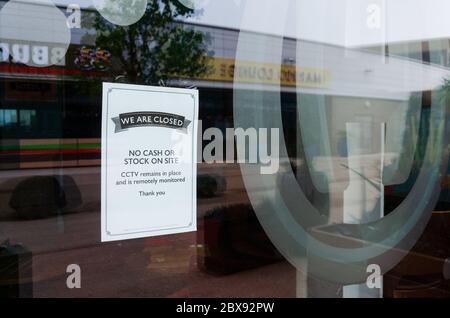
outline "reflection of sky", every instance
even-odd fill
[[[242,8],[247,0],[209,0],[209,3],[205,6],[204,10],[201,10],[195,17],[191,18],[192,22],[204,24],[234,28],[239,28],[240,21],[242,13]],[[93,6],[93,0],[54,0],[54,3],[62,5],[72,4],[74,3],[79,4],[81,8]],[[280,0],[272,0],[276,2]],[[199,0],[192,0],[195,2]],[[201,1],[197,2],[201,4]],[[264,0],[257,0],[260,1]]]
[[[68,4],[78,4],[83,8],[88,7],[92,5],[92,0],[54,0],[53,2],[57,4],[67,5]]]
[[[205,10],[202,10],[201,14],[197,15],[191,20],[194,22],[205,24],[223,26],[238,28],[242,11],[240,10],[243,6],[246,0],[209,0],[209,4],[206,5]],[[93,6],[93,0],[54,0],[54,3],[62,5],[72,4],[74,3],[79,4],[81,8]],[[277,1],[279,0],[272,0]]]
[[[394,1],[382,0],[219,0],[209,0],[205,6],[202,14],[190,19],[190,21],[202,24],[248,30],[271,34],[281,32],[276,30],[278,25],[283,25],[283,35],[285,36],[344,46],[372,45],[386,42],[398,42],[450,37],[450,20],[447,15],[450,10],[450,0],[398,0]],[[382,11],[383,17],[382,30],[369,30],[366,25],[368,5],[373,4],[386,4]],[[92,6],[92,0],[53,0],[59,4],[79,3],[81,7]],[[286,13],[277,14],[283,7],[287,8]],[[205,0],[191,0],[202,4]]]

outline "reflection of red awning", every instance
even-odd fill
[[[61,67],[48,67],[42,68],[25,66],[7,65],[0,65],[0,72],[12,74],[16,74],[39,75],[58,75],[77,76],[75,75],[82,76],[91,76],[100,77],[106,75],[100,72],[94,71],[84,71],[77,69],[69,69]]]
[[[39,149],[35,150],[31,149],[21,150],[0,150],[0,155],[37,155],[60,154],[68,154],[91,153],[100,153],[102,149],[98,148],[87,148],[83,149]]]

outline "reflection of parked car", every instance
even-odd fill
[[[111,55],[108,51],[101,49],[97,49],[96,53],[96,57],[93,62],[95,69],[100,71],[104,71],[108,69],[109,67],[109,60],[111,56]]]
[[[9,204],[16,212],[19,219],[38,219],[52,216],[63,212],[64,207],[74,208],[78,206],[82,203],[81,194],[79,189],[71,176],[34,176],[26,179],[20,182],[15,188],[12,193]]]
[[[80,69],[85,70],[93,70],[104,71],[109,69],[109,60],[111,56],[110,52],[107,51],[100,48],[96,49],[89,48],[85,47],[81,47],[76,53],[76,57],[74,61],[75,65],[77,65]]]
[[[204,271],[221,274],[228,274],[262,266],[279,261],[283,259],[266,235],[255,214],[251,205],[240,204],[220,208],[209,211],[204,218],[204,231],[199,233],[202,237],[198,238],[199,244],[203,245],[203,253],[199,253],[199,257],[198,264]]]
[[[96,56],[94,56],[95,52],[91,49],[84,47],[83,47],[76,51],[77,56],[74,61],[75,65],[77,65],[80,69],[87,70],[92,70],[94,67],[92,63],[92,59]]]
[[[106,61],[110,58],[111,54],[107,51],[102,49],[98,49],[96,53],[96,55],[97,59]]]

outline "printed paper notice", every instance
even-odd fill
[[[198,106],[198,90],[105,83],[103,89],[102,133],[101,232],[101,242],[148,237],[196,231],[196,153]]]

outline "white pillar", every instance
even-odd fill
[[[358,224],[372,222],[377,220],[384,216],[384,186],[382,183],[384,159],[385,125],[384,123],[379,126],[381,130],[379,153],[373,149],[374,143],[378,138],[373,138],[373,126],[371,122],[359,123],[347,123],[348,166],[350,179],[348,188],[344,192],[343,220],[347,224]],[[381,298],[383,294],[383,289],[369,289],[366,284],[343,286],[343,298]]]

